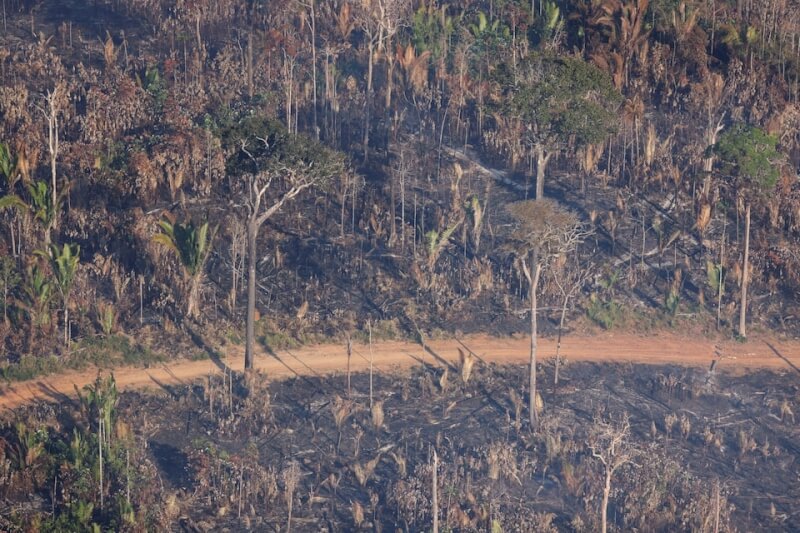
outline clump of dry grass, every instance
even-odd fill
[[[353,411],[353,405],[351,400],[345,400],[337,395],[331,403],[330,405],[336,427],[338,432],[336,448],[336,453],[339,453],[344,422],[350,417]]]
[[[379,453],[377,456],[362,466],[360,463],[356,463],[353,467],[353,471],[356,478],[362,488],[365,487],[366,483],[370,480],[374,473],[375,469],[381,458]]]
[[[673,426],[677,423],[678,417],[673,413],[669,413],[671,414],[666,415],[664,420],[666,437],[670,437],[671,435]]]
[[[784,399],[780,406],[780,415],[781,421],[785,421],[790,418],[793,424],[795,423],[795,416],[788,400]]]
[[[300,469],[297,461],[291,461],[287,467],[282,471],[282,479],[284,483],[284,498],[287,505],[288,514],[287,515],[287,532],[291,531],[291,524],[293,507],[294,495],[300,480]]]
[[[682,435],[685,440],[688,439],[691,429],[691,422],[686,415],[681,415],[680,420],[680,430]]]
[[[705,446],[707,447],[712,445],[720,451],[722,450],[723,444],[724,433],[720,432],[714,432],[708,425],[704,429],[703,437]]]
[[[757,448],[757,444],[755,440],[751,434],[741,429],[738,434],[738,438],[739,452],[741,457],[750,452],[751,452]]]
[[[364,513],[362,505],[356,500],[351,502],[351,513],[353,518],[354,524],[356,529],[360,528],[361,525],[364,521]]]
[[[501,475],[509,480],[513,480],[521,485],[522,483],[519,477],[517,457],[514,448],[503,442],[494,442],[489,447],[487,451],[488,477],[493,480],[498,480]]]
[[[407,477],[407,462],[405,457],[401,453],[395,454],[394,452],[390,452],[390,454],[396,465],[397,465],[399,476],[401,479]]]
[[[511,388],[509,391],[509,398],[511,402],[514,407],[515,416],[514,417],[514,427],[516,432],[519,433],[521,428],[522,417],[522,413],[523,401],[517,393],[515,389]]]
[[[441,375],[439,380],[439,384],[440,390],[442,394],[446,394],[449,384],[448,380],[449,376],[449,368],[445,367],[444,371]]]

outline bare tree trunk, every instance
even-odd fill
[[[348,398],[351,398],[351,366],[352,344],[351,337],[348,332],[347,343],[347,386]],[[338,452],[338,445],[337,450]]]
[[[317,94],[317,66],[316,43],[316,19],[315,0],[310,1],[310,14],[312,45],[312,74],[313,96],[313,120],[314,138],[319,141],[319,134],[318,119],[317,115],[318,111]]]
[[[439,513],[438,496],[438,456],[436,451],[434,448],[433,455],[432,487],[432,508],[433,520],[432,529],[433,533],[438,533],[439,529],[438,524]]]
[[[373,406],[373,358],[372,335],[371,320],[368,320],[367,322],[369,338],[369,350],[370,354],[369,363],[369,400],[370,410]]]
[[[248,97],[252,98],[254,94],[254,76],[253,53],[253,33],[252,30],[248,32],[248,38],[246,56],[246,80]]]
[[[607,511],[610,492],[611,486],[611,482],[612,470],[606,466],[605,473],[605,484],[603,494],[603,499],[601,513],[601,529],[602,533],[607,533]]]
[[[741,289],[741,305],[739,323],[739,334],[742,338],[746,338],[746,317],[747,295],[747,289],[749,273],[749,250],[750,232],[751,210],[751,204],[748,202],[746,206],[745,219],[745,237],[742,280]]]
[[[247,232],[248,274],[248,286],[246,326],[245,370],[250,370],[254,368],[254,353],[255,335],[254,330],[255,314],[256,292],[256,248],[258,228],[255,220],[249,220],[247,224]]]
[[[187,316],[191,319],[197,319],[199,316],[199,297],[201,276],[198,272],[198,275],[192,276],[189,280],[189,290],[187,306]]]
[[[373,71],[374,51],[375,45],[371,40],[368,46],[369,50],[367,82],[365,104],[365,115],[363,141],[364,159],[366,163],[368,157],[370,123],[371,99],[373,80]]]
[[[725,235],[727,218],[726,214],[723,218],[723,227],[721,239],[720,253],[718,275],[717,313],[716,320],[716,328],[718,331],[720,324],[721,306],[722,296],[724,288],[724,269],[723,271],[724,259]]]
[[[388,36],[385,48],[387,51],[386,55],[387,71],[385,102],[385,109],[388,114],[391,109],[393,86],[394,66],[395,68],[394,58],[392,54],[392,41],[391,36]]]
[[[712,151],[704,158],[703,165],[703,170],[705,174],[703,188],[703,194],[704,198],[708,199],[711,190],[713,165],[715,160],[715,158]],[[716,125],[709,117],[709,123],[707,124],[705,134],[707,147],[711,147],[715,145],[717,141],[717,137],[722,128],[722,121],[723,116]]]
[[[538,258],[534,258],[533,274],[524,264],[525,274],[529,281],[529,295],[531,308],[530,325],[531,330],[530,339],[530,358],[529,381],[529,411],[531,428],[534,428],[538,421],[537,398],[537,332],[537,288],[541,272],[541,266],[538,262]]]
[[[718,478],[715,485],[715,518],[714,533],[719,533],[720,511],[720,484]]]
[[[544,191],[545,171],[552,154],[549,153],[545,155],[544,146],[538,143],[535,147],[537,160],[536,173],[536,195],[535,199],[538,200],[544,198]]]
[[[564,296],[559,323],[555,358],[554,381],[554,393],[559,381],[560,357],[560,352],[562,335],[569,299],[569,294],[565,294]]]
[[[102,407],[98,417],[98,444],[99,466],[99,490],[100,510],[102,511],[104,502],[103,485],[103,450],[104,432],[103,434],[104,427],[102,415]]]

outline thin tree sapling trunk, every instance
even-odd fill
[[[529,386],[529,411],[531,428],[535,427],[538,420],[537,397],[537,342],[538,333],[537,329],[538,325],[537,320],[537,289],[542,267],[538,262],[536,257],[533,257],[533,273],[523,259],[522,264],[523,271],[529,283],[530,315],[530,353]]]
[[[747,296],[747,291],[749,271],[749,249],[750,233],[751,211],[751,205],[749,201],[746,205],[745,218],[745,238],[743,264],[743,270],[741,288],[741,305],[739,323],[739,334],[742,338],[746,338],[746,318]]]
[[[245,370],[249,370],[254,368],[254,361],[255,337],[254,333],[256,293],[256,247],[258,227],[255,220],[250,220],[247,225],[248,261],[248,273],[246,331]]]

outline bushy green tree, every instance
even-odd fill
[[[722,135],[714,150],[718,155],[723,177],[727,179],[739,198],[743,200],[745,208],[745,236],[740,303],[739,334],[742,338],[746,337],[747,288],[749,281],[749,250],[751,209],[752,205],[774,189],[780,174],[781,156],[777,150],[778,142],[777,138],[756,127],[739,123]]]
[[[543,199],[546,168],[552,156],[572,143],[578,146],[602,142],[616,130],[617,122],[616,110],[621,101],[621,96],[608,76],[596,67],[580,59],[537,54],[529,57],[521,69],[516,81],[507,86],[497,108],[501,115],[521,121],[522,125],[521,132],[523,145],[534,153],[537,163],[536,188],[536,199]]]

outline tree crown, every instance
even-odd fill
[[[537,54],[530,57],[523,68],[526,76],[508,87],[509,96],[502,105],[502,112],[521,119],[527,123],[532,142],[564,142],[571,140],[580,145],[600,142],[615,131],[617,118],[615,112],[622,98],[607,75],[596,67],[580,59],[559,57]]]
[[[512,251],[515,255],[522,256],[532,253],[536,254],[540,262],[570,251],[576,247],[588,234],[583,224],[574,212],[560,205],[557,201],[546,198],[538,200],[528,200],[512,203],[507,208],[509,213],[515,221],[515,226],[510,236]]]
[[[777,149],[778,141],[776,137],[768,134],[759,128],[743,124],[738,124],[722,135],[714,150],[718,154],[723,171],[733,178],[736,188],[745,189],[757,195],[763,195],[774,187],[780,175],[779,167],[776,163],[780,160],[780,155]]]

